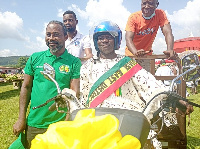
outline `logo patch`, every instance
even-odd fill
[[[70,72],[70,67],[67,65],[61,65],[59,68],[60,73],[65,73],[66,74]]]
[[[135,34],[139,35],[147,35],[151,34],[151,36],[154,32],[155,34],[156,28],[157,27],[151,27],[153,28],[149,28],[142,30],[141,30]]]
[[[75,43],[75,46],[79,46],[80,44],[79,40],[78,42],[77,40]]]

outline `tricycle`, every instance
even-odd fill
[[[145,106],[142,112],[131,110],[115,108],[95,108],[95,116],[101,116],[106,114],[110,114],[115,116],[119,121],[119,130],[122,136],[131,135],[137,138],[140,142],[142,148],[144,147],[146,142],[147,142],[147,138],[151,140],[156,137],[162,132],[165,125],[164,121],[164,117],[168,115],[168,116],[175,113],[177,108],[184,112],[187,110],[187,106],[182,103],[186,103],[193,106],[200,107],[198,104],[191,102],[174,91],[174,86],[181,77],[185,81],[190,81],[195,79],[199,77],[200,71],[200,63],[197,55],[195,53],[186,55],[181,59],[181,71],[183,72],[173,79],[171,84],[169,90],[159,93],[152,98]],[[67,119],[73,122],[79,110],[88,109],[88,107],[84,107],[79,101],[72,90],[66,88],[63,93],[55,79],[55,72],[53,67],[46,63],[44,65],[44,71],[41,72],[45,78],[50,80],[54,82],[57,88],[58,95],[48,100],[43,104],[32,108],[34,109],[39,108],[46,105],[51,101],[55,101],[49,108],[50,111],[56,110],[63,113],[63,112],[67,113]],[[164,98],[160,102],[160,106],[157,110],[152,113],[153,117],[151,121],[146,117],[149,106],[151,106],[152,101],[156,100],[159,95],[164,95]],[[149,130],[153,130],[158,133],[148,138]]]

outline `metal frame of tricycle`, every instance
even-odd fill
[[[186,149],[187,148],[187,144],[186,127],[186,117],[181,116],[177,114],[177,118],[179,127],[181,133],[184,137],[180,139],[177,139],[175,136],[173,139],[173,137],[169,139],[170,138],[165,138],[165,136],[162,136],[162,132],[159,136],[158,134],[158,140],[160,140],[162,142],[163,146],[163,148],[180,149]],[[148,56],[140,57],[133,57],[131,58],[140,59],[145,59],[150,61],[150,73],[156,77],[155,78],[158,80],[172,80],[177,76],[155,76],[155,64],[155,59],[167,59],[166,55],[150,55],[152,56],[146,55]],[[186,82],[181,78],[180,77],[181,82],[177,87],[177,93],[181,95],[182,97],[186,97]]]

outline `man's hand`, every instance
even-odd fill
[[[179,104],[180,103],[186,107],[186,110],[184,111],[179,110],[180,115],[181,114],[185,114],[188,115],[194,111],[193,106],[188,103],[188,102],[181,100],[179,100]]]
[[[173,50],[166,50],[168,51],[163,51],[163,53],[167,56],[169,60],[176,60],[178,58],[178,54]]]
[[[185,114],[187,115],[193,112],[194,110],[192,105],[191,105],[187,102],[180,100],[179,102],[183,104],[184,106],[185,104],[186,109]]]
[[[68,99],[68,100],[76,98],[76,92],[73,90],[68,88],[64,88],[62,91],[62,96],[64,99]]]
[[[186,114],[187,115],[193,112],[194,110],[192,105],[189,104],[185,107],[187,107]]]
[[[20,133],[24,131],[26,128],[26,120],[22,120],[18,119],[17,121],[13,126],[13,131],[14,135],[16,135],[18,137]]]
[[[141,57],[147,54],[152,52],[152,50],[148,51],[146,51],[142,49],[136,51],[134,51],[136,52],[132,54],[136,55],[134,56]]]
[[[142,49],[135,51],[134,55],[138,56],[136,57],[141,57],[145,55],[145,51]]]

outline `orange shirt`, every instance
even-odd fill
[[[146,51],[147,51],[151,50],[153,42],[156,36],[159,26],[164,26],[164,25],[169,23],[169,22],[164,11],[160,9],[156,9],[155,12],[155,16],[149,20],[145,20],[142,15],[142,11],[140,11],[133,13],[129,16],[125,30],[128,31],[134,32],[134,37],[133,42],[137,50],[142,49],[143,49]],[[125,55],[128,56],[133,56],[133,54],[129,51],[127,47],[126,47],[125,51]]]

